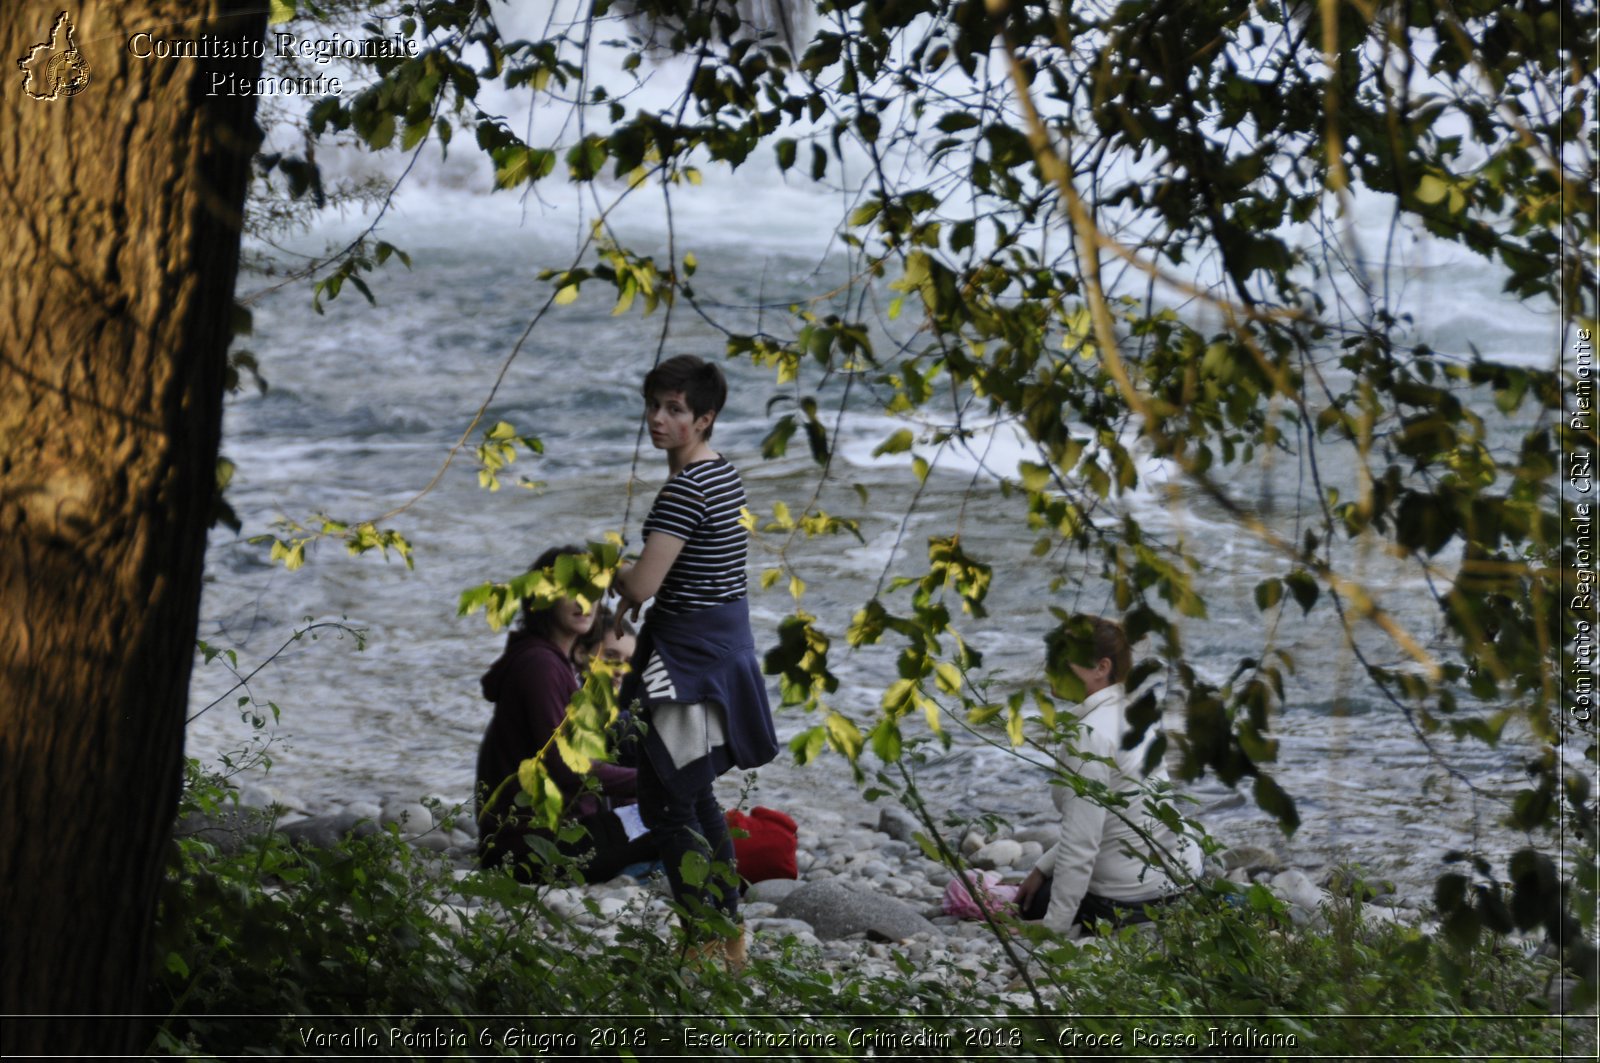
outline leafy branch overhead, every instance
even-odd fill
[[[1514,720],[1540,749],[1518,794],[1477,794],[1538,837],[1593,815],[1592,798],[1569,765],[1595,761],[1592,719],[1576,715],[1574,639],[1587,609],[1563,591],[1577,558],[1576,504],[1561,497],[1557,472],[1597,446],[1593,420],[1562,415],[1572,376],[1550,357],[1443,346],[1418,327],[1395,247],[1425,236],[1559,321],[1561,344],[1594,338],[1595,308],[1594,20],[1569,3],[1261,4],[1248,0],[1074,4],[827,0],[790,27],[718,0],[601,0],[523,40],[506,37],[488,4],[398,3],[390,12],[419,55],[373,62],[365,90],[312,107],[313,132],[353,134],[375,150],[475,143],[500,190],[569,180],[614,199],[662,189],[665,204],[712,169],[772,164],[785,182],[824,186],[845,204],[833,220],[849,269],[777,322],[723,324],[697,288],[709,271],[691,256],[637,254],[602,225],[589,238],[594,258],[542,276],[557,307],[600,289],[616,315],[686,306],[725,335],[728,356],[771,371],[778,390],[762,455],[780,461],[803,435],[819,482],[812,499],[752,520],[753,531],[788,535],[762,584],[785,583],[797,600],[766,660],[785,701],[822,714],[795,742],[796,756],[901,757],[908,721],[1000,729],[1012,747],[1063,724],[1054,699],[1070,696],[1076,603],[1111,603],[1134,637],[1151,637],[1162,659],[1182,772],[1250,782],[1257,802],[1289,830],[1299,822],[1291,788],[1267,772],[1278,752],[1271,724],[1299,667],[1283,637],[1298,622],[1336,625],[1364,694],[1401,716],[1434,765],[1469,787],[1440,738],[1498,742]],[[798,534],[862,533],[858,522],[822,510],[843,419],[861,409],[897,419],[873,454],[905,460],[919,501],[948,453],[971,452],[980,433],[1014,431],[1029,451],[1014,467],[990,470],[1025,510],[1014,531],[1033,540],[1035,564],[1014,573],[970,553],[960,516],[919,551],[902,550],[908,513],[883,578],[842,632],[803,608],[804,579],[788,546]],[[1206,508],[1261,559],[1246,592],[1261,644],[1218,675],[1192,661],[1184,637],[1224,605],[1210,545],[1146,517],[1130,500],[1147,494]],[[980,657],[962,633],[982,620],[991,585],[1024,579],[1062,613],[1038,674],[991,698]],[[582,573],[536,574],[467,591],[461,605],[499,625],[561,587],[595,594],[613,563],[597,553]],[[852,652],[893,642],[898,670],[867,719],[831,703],[840,634]],[[1538,841],[1513,861],[1513,923],[1562,928],[1568,901],[1543,873]],[[583,116],[542,140],[481,101],[489,83]],[[1505,927],[1502,892],[1451,883],[1441,894],[1458,929]],[[495,427],[477,451],[486,487],[514,454],[514,429]],[[317,290],[327,300],[369,267],[355,249]],[[1245,469],[1281,484],[1289,499],[1250,499],[1238,488]],[[1387,217],[1383,243],[1370,243],[1351,222],[1358,209]],[[1400,593],[1426,596],[1426,624],[1395,608]],[[646,78],[678,88],[670,103],[632,91]],[[1383,579],[1366,576],[1367,556],[1383,557]],[[657,67],[663,48],[687,58]]]

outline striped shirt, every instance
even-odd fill
[[[725,459],[720,457],[689,463],[664,485],[641,529],[646,540],[656,530],[683,540],[685,544],[658,590],[653,608],[667,615],[682,615],[746,597],[746,577],[747,533],[738,520],[747,499],[737,470]]]

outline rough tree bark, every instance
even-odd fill
[[[50,36],[62,7],[31,2],[0,4],[0,427],[0,890],[0,1052],[79,1056],[140,1050],[127,1020],[85,1021],[63,1015],[136,1012],[150,967],[148,933],[177,794],[206,534],[214,496],[224,370],[248,169],[257,140],[253,96],[207,96],[214,70],[256,78],[260,60],[138,59],[128,49],[130,36],[263,38],[266,3],[83,0],[68,12],[88,78],[75,93],[35,98],[82,76],[79,61],[39,56],[31,83],[17,65]]]

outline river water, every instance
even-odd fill
[[[638,380],[655,358],[665,315],[614,314],[599,286],[542,316],[488,407],[485,425],[502,419],[544,440],[543,457],[521,456],[497,493],[481,489],[469,447],[424,496],[387,522],[415,544],[415,570],[376,554],[350,559],[336,540],[314,546],[304,569],[291,573],[246,539],[281,517],[368,519],[407,503],[435,476],[549,291],[538,270],[571,264],[595,210],[569,190],[554,186],[526,204],[439,172],[407,186],[383,221],[382,236],[413,255],[413,270],[391,263],[376,280],[376,308],[348,289],[318,316],[303,283],[256,298],[251,347],[271,388],[229,399],[223,453],[238,466],[228,497],[246,531],[212,533],[200,637],[237,650],[243,671],[258,665],[308,618],[343,621],[368,633],[364,652],[328,629],[291,647],[249,684],[258,705],[277,704],[269,784],[312,812],[378,796],[463,798],[470,792],[477,742],[490,714],[477,680],[503,644],[482,618],[456,615],[463,588],[516,574],[547,545],[636,531],[665,467],[654,451],[637,448]],[[1286,566],[1211,504],[1150,465],[1151,484],[1122,502],[1151,528],[1196,545],[1211,616],[1182,623],[1190,661],[1213,682],[1270,640],[1300,662],[1273,726],[1282,750],[1271,770],[1296,798],[1304,824],[1289,847],[1306,863],[1358,860],[1368,869],[1425,890],[1446,850],[1474,843],[1503,854],[1520,841],[1495,827],[1500,796],[1517,787],[1525,737],[1511,731],[1499,750],[1443,739],[1435,757],[1369,685],[1325,603],[1304,620],[1291,605],[1270,634],[1250,598],[1258,580]],[[847,653],[842,631],[886,575],[917,570],[929,536],[960,532],[965,549],[995,566],[988,620],[961,624],[1000,694],[1040,675],[1050,607],[1111,612],[1101,587],[1048,592],[1061,559],[1035,559],[1021,504],[997,486],[1028,453],[1004,425],[962,450],[918,447],[937,463],[921,493],[903,455],[874,459],[872,450],[896,425],[856,401],[835,442],[838,456],[821,504],[861,520],[861,535],[796,544],[787,558],[807,585],[804,606],[834,638],[838,710],[867,722],[894,670],[892,649]],[[834,287],[848,272],[834,237],[842,200],[753,162],[743,170],[673,191],[675,251],[698,258],[695,286],[713,318],[740,331],[782,326],[786,304]],[[1417,337],[1443,349],[1548,366],[1560,341],[1555,313],[1500,296],[1498,277],[1475,261],[1422,242],[1401,242]],[[714,441],[744,472],[753,509],[767,514],[780,498],[798,510],[816,486],[816,470],[799,435],[784,459],[762,462],[759,442],[786,408],[772,371],[728,362],[733,392]],[[935,808],[1031,819],[1049,807],[1045,771],[964,735],[925,768],[922,781]],[[1352,546],[1343,560],[1426,645],[1443,646],[1437,611],[1420,576],[1371,547]],[[1284,454],[1234,473],[1228,487],[1253,505],[1270,501],[1279,527],[1294,534],[1310,496],[1303,460]],[[802,770],[779,765],[762,773],[791,803],[857,801],[847,767],[831,756]],[[1191,786],[1212,829],[1229,842],[1274,838],[1267,818],[1211,780]],[[190,723],[189,752],[206,760],[250,740],[233,693]],[[648,253],[666,254],[659,195],[644,191],[609,218],[622,239]],[[723,335],[683,304],[672,313],[666,350],[721,357]],[[751,597],[759,648],[793,604],[784,581]],[[226,693],[233,680],[218,661],[197,669],[192,712]],[[365,218],[328,218],[295,247],[348,237]],[[752,544],[752,575],[776,562],[777,536]],[[779,714],[785,737],[819,722],[796,712]],[[1384,663],[1401,657],[1367,631],[1360,643]],[[1385,220],[1377,209],[1364,224],[1378,240]],[[836,380],[821,390],[824,408],[841,397]],[[515,486],[519,475],[543,482],[536,492]],[[246,277],[245,292],[271,282]]]

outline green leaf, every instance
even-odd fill
[[[269,0],[269,25],[278,25],[289,22],[295,17],[297,0]]]
[[[1426,174],[1421,178],[1416,191],[1416,198],[1422,203],[1428,205],[1434,205],[1444,201],[1450,189],[1450,185],[1440,177],[1432,174]]]
[[[989,723],[999,716],[1002,712],[1006,711],[1007,705],[998,703],[976,705],[967,712],[967,722],[975,726],[981,726]]]
[[[1025,489],[1031,492],[1042,492],[1050,485],[1052,478],[1052,472],[1048,466],[1027,461],[1021,461],[1018,466],[1020,477]]]
[[[845,717],[835,712],[829,714],[824,723],[829,737],[837,749],[853,762],[858,758],[864,746],[864,738],[858,727]]]
[[[690,887],[698,887],[704,885],[708,878],[711,870],[709,860],[702,853],[691,850],[685,853],[680,862],[680,870],[681,880]]]
[[[883,204],[877,200],[872,200],[853,210],[846,223],[851,227],[859,227],[870,223],[877,218],[882,209]]]
[[[1254,591],[1255,602],[1259,610],[1264,612],[1274,607],[1282,600],[1283,592],[1283,582],[1275,578],[1269,578],[1258,583]]]
[[[384,149],[392,142],[396,129],[395,116],[391,113],[384,113],[366,139],[370,148],[375,151]]]
[[[954,111],[941,117],[936,126],[941,132],[954,133],[976,127],[981,124],[979,118],[966,111]]]
[[[902,739],[898,725],[892,718],[882,718],[870,733],[870,740],[874,755],[888,765],[899,761],[902,751]]]
[[[409,151],[415,148],[427,135],[431,127],[431,122],[426,119],[417,122],[408,124],[401,141],[401,151]]]
[[[494,154],[497,162],[496,187],[509,188],[530,181],[536,181],[552,173],[557,158],[552,150],[523,147],[511,147],[496,150]]]
[[[592,764],[591,759],[576,749],[573,743],[564,732],[558,731],[554,737],[559,755],[568,768],[575,774],[581,776],[585,775],[590,771]]]
[[[1285,834],[1293,834],[1301,823],[1293,799],[1271,777],[1257,774],[1254,785],[1254,796],[1257,806],[1275,817]]]
[[[787,443],[799,426],[792,414],[781,418],[763,440],[761,446],[762,458],[771,459],[783,456],[787,452]]]
[[[827,732],[825,726],[817,726],[797,734],[788,743],[796,764],[803,765],[809,763],[822,753],[825,747]]]
[[[878,445],[872,452],[874,457],[889,454],[901,453],[910,450],[914,441],[913,433],[909,429],[903,428],[898,430]]]
[[[913,680],[903,678],[897,680],[884,690],[881,700],[881,706],[885,712],[897,717],[910,710],[915,705],[915,684]]]
[[[1314,577],[1306,570],[1297,570],[1285,578],[1290,591],[1302,609],[1304,614],[1308,614],[1320,595],[1320,587]]]

